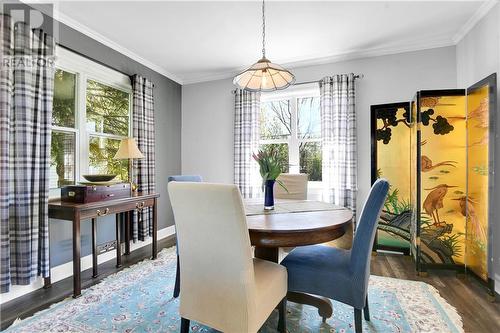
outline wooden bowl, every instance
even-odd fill
[[[116,177],[116,175],[102,174],[97,174],[93,175],[83,175],[83,176],[87,181],[94,182],[103,182],[110,181]]]

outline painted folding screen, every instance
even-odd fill
[[[461,210],[459,199],[466,195],[467,177],[466,142],[466,102],[465,89],[451,90],[419,91],[416,95],[414,103],[416,110],[416,182],[415,211],[413,223],[415,232],[416,256],[417,271],[425,271],[431,267],[456,267],[465,265],[465,246],[466,224],[465,211]]]
[[[372,167],[371,174],[372,184],[379,177],[386,178],[390,183],[390,189],[379,220],[377,235],[374,247],[378,249],[397,251],[408,254],[410,249],[410,241],[411,235],[410,231],[411,217],[410,192],[411,188],[408,180],[410,176],[410,142],[409,102],[375,105],[371,106],[372,152]]]
[[[496,99],[497,88],[496,83],[496,74],[492,74],[469,88],[467,92],[467,195],[458,198],[461,209],[467,211],[466,234],[466,262],[467,268],[483,280],[488,283],[490,290],[494,291],[493,280],[493,265],[488,265],[493,255],[492,251],[493,235],[492,229],[495,222],[492,212],[495,203],[493,189],[494,179],[494,150],[495,134],[494,127],[497,108]]]
[[[492,213],[495,203],[493,183],[496,99],[496,73],[466,89],[419,91],[411,103],[404,102],[371,106],[372,156],[372,183],[379,177],[387,178],[391,184],[391,189],[380,218],[375,249],[393,250],[413,255],[418,271],[423,272],[430,268],[449,268],[470,273],[482,280],[493,294],[492,240],[493,226],[496,222]]]

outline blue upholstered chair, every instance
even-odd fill
[[[183,182],[202,182],[202,177],[198,175],[175,175],[173,176],[169,176],[168,178],[168,182],[174,181]],[[177,259],[176,276],[174,290],[173,297],[176,298],[179,296],[180,290],[180,275],[179,260],[178,249],[177,252]]]
[[[356,230],[351,250],[346,250],[333,247],[319,245],[300,247],[295,249],[280,263],[288,269],[288,291],[301,292],[319,295],[336,300],[354,307],[355,329],[356,333],[362,333],[361,311],[364,310],[365,320],[369,320],[369,313],[367,291],[370,272],[370,258],[379,216],[387,195],[390,183],[383,179],[379,179],[373,185],[360,217]]]

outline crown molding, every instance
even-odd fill
[[[164,76],[182,85],[184,83],[180,77],[168,71],[163,67],[156,64],[142,57],[125,47],[117,43],[112,41],[98,32],[58,11],[54,11],[54,18],[58,21],[78,31],[108,47],[130,58]]]
[[[477,23],[489,13],[499,2],[498,0],[488,0],[483,3],[469,19],[459,30],[454,36],[452,40],[455,45],[459,43],[467,34],[469,32],[475,27]]]
[[[374,57],[411,52],[450,46],[454,46],[453,41],[448,38],[441,38],[433,41],[415,43],[404,46],[397,46],[381,48],[376,48],[361,50],[356,50],[344,52],[340,54],[331,55],[326,57],[320,57],[304,60],[285,62],[279,62],[284,68],[291,69],[301,67],[320,65],[343,61]],[[183,80],[183,85],[193,84],[224,79],[232,78],[247,67],[234,70],[190,77]]]

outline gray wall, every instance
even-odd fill
[[[167,192],[166,182],[169,175],[181,173],[181,86],[175,82],[108,47],[65,25],[61,24],[59,28],[59,42],[62,46],[66,47],[129,75],[139,74],[150,79],[155,85],[154,91],[155,117],[156,189],[161,195],[159,199],[158,224],[159,230],[173,224],[173,218]],[[67,221],[50,220],[50,239],[51,263],[53,267],[72,260],[72,245],[71,223]],[[106,241],[115,239],[114,228],[114,215],[99,220],[98,239],[98,244]],[[82,256],[91,254],[90,220],[82,223]]]
[[[298,82],[316,80],[328,75],[351,72],[364,74],[365,77],[357,82],[357,94],[356,99],[358,140],[358,180],[359,188],[358,207],[366,199],[370,186],[370,105],[411,100],[415,92],[422,89],[443,89],[456,87],[456,67],[455,46],[414,52],[346,61],[322,65],[303,67],[293,69]],[[182,86],[182,172],[188,174],[194,173],[202,175],[207,181],[233,183],[233,96],[230,91],[234,89],[231,78],[209,82]]]
[[[458,43],[456,52],[457,62],[457,83],[459,87],[467,87],[495,72],[500,75],[500,4],[498,4]],[[493,277],[496,281],[496,291],[500,293],[500,246],[499,242],[500,238],[500,205],[496,205],[494,212],[493,227],[493,263]],[[495,182],[494,186],[496,194],[495,199],[496,203],[500,202],[500,173],[499,171],[500,165],[500,81],[497,81],[498,95],[497,126],[495,145],[495,157],[496,161],[495,170]]]

